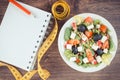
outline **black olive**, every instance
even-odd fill
[[[85,32],[87,29],[85,25],[84,24],[80,24],[77,29],[79,32]]]
[[[74,44],[72,47],[72,53],[77,54],[78,52],[78,50],[76,46]]]
[[[97,49],[97,51],[96,51],[98,55],[102,55],[103,54],[103,50],[101,49]]]
[[[100,40],[102,37],[102,35],[97,33],[95,33],[93,37],[93,40],[96,41]]]

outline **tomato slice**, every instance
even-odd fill
[[[68,40],[67,43],[68,44],[76,45],[80,43],[80,41],[76,39],[70,39],[72,40]]]
[[[80,64],[80,59],[77,58],[75,62],[78,64],[79,62]]]
[[[107,39],[103,44],[102,49],[109,49],[110,45],[109,47],[109,41]]]
[[[91,31],[85,31],[85,35],[89,38],[91,38],[93,34],[93,32]]]
[[[99,39],[97,42],[97,44],[99,47],[100,48],[101,48],[103,44],[102,43]]]
[[[93,23],[93,19],[91,17],[87,17],[84,21],[86,23]]]
[[[73,45],[74,40],[69,40],[68,39],[67,44],[72,44]]]
[[[88,57],[91,56],[93,56],[91,50],[90,49],[86,49],[86,53]]]
[[[93,60],[92,63],[93,64],[95,65],[99,63],[95,60]]]
[[[73,43],[73,45],[76,45],[80,43],[80,41],[76,39],[75,39]]]
[[[100,27],[100,30],[104,33],[108,32],[107,31],[107,27],[106,26],[102,24]]]
[[[91,62],[95,59],[94,58],[93,56],[88,56],[90,57],[87,57],[89,61],[90,62]]]
[[[89,62],[92,62],[94,59],[93,55],[90,49],[86,49],[87,59],[88,57]]]

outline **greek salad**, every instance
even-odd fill
[[[93,19],[93,18],[89,16],[85,18],[83,18],[79,16],[75,16],[73,21],[70,25],[70,26],[65,29],[64,38],[65,41],[64,46],[65,49],[64,53],[65,57],[70,61],[75,63],[79,66],[86,67],[84,68],[89,67],[98,66],[99,64],[104,63],[108,65],[109,63],[110,65],[110,60],[112,55],[111,54],[110,52],[114,46],[113,43],[113,42],[109,34],[109,30],[108,27],[110,26],[107,26],[104,24],[98,19]]]

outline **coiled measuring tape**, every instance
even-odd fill
[[[30,80],[38,71],[38,73],[41,78],[41,79],[45,80],[50,76],[50,72],[47,70],[42,68],[40,62],[42,58],[48,49],[51,45],[55,39],[58,31],[58,25],[57,20],[62,20],[68,16],[70,12],[70,8],[68,4],[63,0],[59,0],[53,4],[52,9],[52,13],[54,17],[55,21],[55,23],[54,27],[52,31],[45,41],[44,41],[42,45],[38,51],[37,58],[38,56],[37,63],[37,68],[38,69],[27,72],[23,77],[22,75],[16,68],[10,65],[6,64],[2,62],[0,62],[0,66],[6,66],[11,72],[15,78],[17,80]],[[62,12],[58,12],[57,9],[58,6],[60,6],[64,9],[63,10]]]

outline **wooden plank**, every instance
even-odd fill
[[[51,73],[51,75],[49,79],[47,80],[108,80],[106,79],[113,80],[120,80],[120,50],[120,46],[119,46],[118,47],[117,53],[114,59],[111,64],[111,65],[100,71],[93,73],[84,73],[76,71],[71,68],[67,65],[65,64],[60,55],[58,50],[57,43],[57,37],[55,41],[46,54],[43,58],[41,62],[43,67],[44,67],[50,71]],[[71,17],[77,14],[86,12],[90,12],[98,14],[104,17],[109,20],[114,27],[117,33],[118,38],[119,40],[119,44],[120,45],[120,10],[120,0],[66,0],[70,5],[71,9],[71,13],[69,17],[62,21],[59,21],[59,31],[64,23]],[[51,7],[54,2],[58,0],[23,0],[18,0],[33,6],[34,6],[41,9],[45,10],[49,12],[51,12]],[[14,79],[11,74],[8,70],[8,69],[4,67],[0,67],[0,80],[14,80]],[[7,0],[0,0],[0,24],[2,20],[2,19],[6,9],[8,2]],[[34,80],[41,80],[37,74],[31,79]],[[23,74],[26,72],[20,69],[19,69]]]

